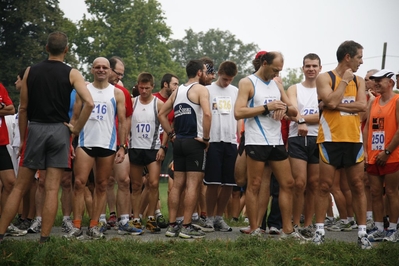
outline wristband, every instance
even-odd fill
[[[267,104],[263,105],[263,106],[265,110],[262,114],[262,115],[266,115],[270,113],[269,109],[268,108]]]
[[[204,142],[209,142],[210,140],[210,138],[202,138]]]
[[[160,148],[164,150],[165,154],[167,153],[167,147],[165,145],[161,145]]]
[[[170,139],[174,137],[175,136],[176,136],[175,132],[172,130],[171,132],[167,133],[167,134]]]

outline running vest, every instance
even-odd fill
[[[116,151],[116,126],[115,124],[116,110],[115,87],[110,84],[106,89],[96,89],[91,82],[87,87],[94,101],[94,107],[90,116],[79,136],[78,146],[85,147],[98,147]]]
[[[225,142],[235,144],[237,144],[237,121],[234,116],[234,107],[236,100],[238,92],[238,88],[232,85],[230,85],[224,88],[219,87],[215,82],[208,86],[207,86],[210,96],[210,106],[212,113],[212,119],[210,131],[210,142]]]
[[[316,87],[314,88],[308,88],[304,87],[301,83],[296,84],[296,88],[297,102],[298,110],[302,116],[307,115],[318,113],[318,102],[317,91]],[[289,127],[289,137],[294,137],[298,136],[298,125],[295,121],[291,121]],[[307,126],[308,130],[308,136],[318,136],[318,130],[319,124],[312,124]]]
[[[357,113],[349,113],[341,111],[335,110],[324,109],[321,113],[319,125],[319,132],[317,140],[317,143],[328,142],[340,142],[363,143],[362,136],[360,126],[360,115]],[[357,85],[354,80],[351,80],[346,87],[342,103],[348,103],[352,102],[356,100],[357,92]],[[333,73],[332,73],[335,78],[335,85],[331,88],[335,91],[339,84],[341,80],[341,78]]]
[[[375,158],[381,151],[385,150],[392,140],[398,128],[396,121],[396,103],[399,98],[399,94],[395,94],[392,98],[388,103],[384,105],[380,105],[379,101],[382,96],[377,96],[374,101],[371,107],[370,111],[368,132],[367,147],[367,152],[368,156],[369,164],[376,164]],[[391,154],[388,158],[387,163],[394,163],[399,162],[399,150],[397,147]]]
[[[281,121],[277,121],[272,118],[273,112],[272,110],[268,115],[259,115],[245,120],[245,145],[284,145],[281,132]],[[248,76],[252,83],[254,88],[254,95],[248,102],[247,106],[250,107],[263,106],[263,105],[276,100],[281,100],[281,93],[277,85],[274,80],[267,82],[263,81],[253,74],[253,75]]]
[[[199,82],[195,82],[187,86],[183,84],[178,87],[175,100],[173,104],[174,116],[174,128],[177,138],[197,138],[195,137],[203,138],[203,129],[202,125],[203,119],[203,113],[202,109],[199,104],[191,102],[188,98],[188,93],[192,86],[193,86]]]
[[[58,123],[69,122],[69,118],[68,114],[70,103],[70,95],[73,88],[70,82],[69,76],[72,68],[60,61],[46,60],[31,67],[29,73],[27,80],[28,92],[28,105],[27,110],[28,120],[31,121],[43,123]]]
[[[157,104],[158,98],[154,97],[148,104],[144,104],[140,102],[139,97],[141,96],[136,96],[134,100],[133,112],[131,126],[131,132],[130,145],[129,147],[137,149],[159,149],[161,145],[159,136],[160,134],[160,124],[157,116],[158,112]]]

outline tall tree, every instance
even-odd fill
[[[70,21],[64,17],[64,13],[60,10],[57,0],[31,0],[27,1],[21,0],[0,0],[0,14],[1,18],[0,31],[0,62],[2,62],[2,69],[0,72],[0,80],[9,90],[15,104],[18,102],[18,96],[14,89],[14,83],[18,72],[23,68],[48,58],[45,49],[48,34],[57,30],[65,32],[69,35],[73,35],[76,30],[76,26]],[[69,54],[65,60],[72,64],[76,64],[76,60],[73,55]]]
[[[258,51],[259,47],[253,43],[245,44],[234,35],[228,31],[222,31],[218,29],[211,29],[206,32],[195,33],[191,28],[186,31],[186,36],[181,40],[173,40],[169,43],[173,60],[180,63],[182,67],[191,59],[197,59],[207,55],[209,57],[214,61],[216,68],[224,61],[229,60],[236,62],[238,66],[239,70],[237,77],[234,79],[233,84],[237,85],[238,81],[243,77],[253,72],[254,70],[251,62]]]
[[[75,49],[82,64],[81,69],[88,75],[85,77],[89,78],[87,66],[90,66],[94,59],[99,56],[110,57],[115,55],[121,57],[125,63],[125,76],[123,80],[125,87],[130,88],[136,83],[138,74],[143,71],[148,72],[154,75],[156,81],[160,81],[163,75],[168,72],[180,76],[184,76],[184,69],[178,64],[172,61],[168,48],[167,43],[170,37],[171,31],[165,22],[165,18],[159,2],[155,0],[86,0],[89,16],[84,16],[83,20],[79,22],[79,30]],[[156,82],[156,89],[160,86]]]
[[[282,79],[285,91],[286,90],[287,90],[289,86],[302,82],[304,76],[302,71],[301,68],[287,68],[287,75],[284,77]]]

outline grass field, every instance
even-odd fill
[[[355,243],[328,241],[323,245],[317,246],[310,243],[304,244],[289,240],[283,241],[262,239],[246,236],[240,236],[237,241],[225,240],[205,240],[207,239],[181,241],[173,239],[162,241],[145,242],[132,239],[125,240],[117,238],[113,238],[107,241],[72,241],[63,239],[59,237],[52,237],[48,243],[39,245],[37,241],[25,241],[6,239],[0,244],[0,265],[148,265],[294,265],[379,265],[383,266],[399,265],[399,244],[391,243],[380,243],[370,250],[360,250]],[[167,182],[160,182],[160,195],[163,213],[167,217]],[[62,218],[60,210],[57,216],[56,226],[60,226]]]

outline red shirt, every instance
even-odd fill
[[[131,117],[133,112],[133,109],[131,96],[128,90],[122,86],[118,84],[115,84],[115,87],[119,89],[124,93],[125,99],[126,117],[127,118]],[[116,117],[115,121],[116,125],[116,129],[118,129],[118,118]],[[117,145],[120,145],[120,142],[117,133]],[[126,145],[127,143],[127,139],[125,143]]]
[[[4,116],[0,116],[0,146],[4,146],[9,144],[9,137],[6,123],[5,118]],[[4,86],[0,83],[0,103],[4,103],[6,105],[3,107],[10,105],[14,104],[13,103],[8,94],[8,92]]]
[[[159,92],[155,92],[157,93],[152,94],[163,102],[165,103],[168,99],[163,97]],[[170,124],[172,124],[174,120],[174,110],[172,109],[170,113],[168,115],[168,120]],[[163,135],[163,131],[162,129],[160,136],[161,143],[162,143]]]

